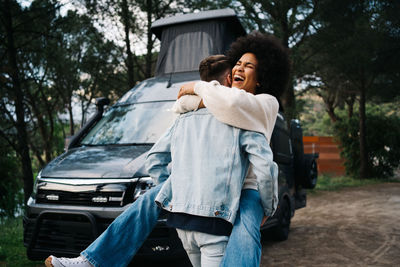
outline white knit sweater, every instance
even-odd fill
[[[207,82],[200,81],[195,84],[194,90],[196,95],[190,95],[184,96],[177,100],[173,106],[173,110],[178,113],[183,113],[197,109],[202,98],[204,104],[217,120],[229,125],[242,129],[259,132],[265,135],[269,143],[276,120],[279,108],[279,104],[275,97],[267,94],[262,94],[254,95],[243,90],[228,87],[220,85],[217,81]],[[258,190],[257,180],[252,170],[253,169],[251,163],[243,187],[245,189],[253,189]]]

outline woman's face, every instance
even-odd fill
[[[237,87],[235,88],[243,89],[248,92],[254,94],[258,83],[257,80],[257,68],[258,62],[256,56],[252,53],[245,53],[237,62],[235,66],[233,67],[232,72],[232,87]]]

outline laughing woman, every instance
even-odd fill
[[[277,100],[282,94],[287,84],[289,73],[289,63],[287,51],[275,37],[255,32],[235,41],[228,52],[228,56],[234,66],[232,70],[232,88],[227,87],[213,83],[200,82],[184,84],[181,89],[179,96],[195,94],[202,98],[204,105],[218,120],[230,125],[240,128],[259,132],[264,134],[268,141],[270,141],[277,114]],[[264,212],[260,200],[267,197],[262,195],[268,192],[257,180],[257,176],[250,165],[241,195],[239,211],[231,234],[221,266],[259,266],[261,255],[260,233],[259,228]],[[263,223],[267,220],[264,215]]]

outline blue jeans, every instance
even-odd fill
[[[260,225],[264,215],[261,199],[259,192],[255,190],[246,189],[241,191],[241,196],[239,206],[239,211],[236,218],[221,265],[223,267],[234,266],[247,267],[257,267],[260,265],[262,248],[261,243]]]
[[[85,250],[81,254],[95,266],[114,267],[119,267],[128,265],[136,253],[150,234],[157,222],[161,209],[156,205],[154,201],[163,184],[162,183],[148,191],[137,199],[131,206],[118,216],[100,236]]]
[[[81,254],[95,266],[115,267],[127,266],[153,229],[157,222],[161,209],[155,204],[154,200],[163,185],[159,184],[151,189],[135,201],[131,206],[115,219],[111,225],[85,250]],[[260,229],[260,225],[263,215],[263,210],[261,205],[260,194],[254,190],[242,190],[241,195],[239,212],[236,219],[226,250],[221,266],[259,266],[261,257]]]

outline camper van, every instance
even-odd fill
[[[102,98],[97,99],[97,112],[85,126],[72,139],[65,152],[56,158],[41,170],[36,179],[33,193],[28,202],[23,221],[24,231],[24,241],[29,259],[43,259],[51,254],[58,256],[75,257],[103,232],[113,220],[154,185],[144,166],[145,156],[152,146],[173,122],[176,116],[171,110],[181,85],[188,82],[199,80],[198,65],[201,60],[210,55],[225,53],[233,41],[246,33],[235,13],[230,8],[175,16],[154,21],[151,31],[162,41],[154,77],[139,83],[114,104],[106,108],[109,104],[108,99]],[[296,209],[306,207],[306,189],[315,186],[317,177],[315,155],[303,155],[302,132],[299,121],[290,121],[290,131],[282,113],[278,115],[271,142],[275,162],[279,165],[279,207],[274,216],[263,226],[262,231],[277,240],[284,240],[288,237],[291,219]],[[161,215],[156,227],[138,253],[137,257],[147,257],[163,259],[185,257],[185,253],[174,229],[166,227],[165,218]]]

